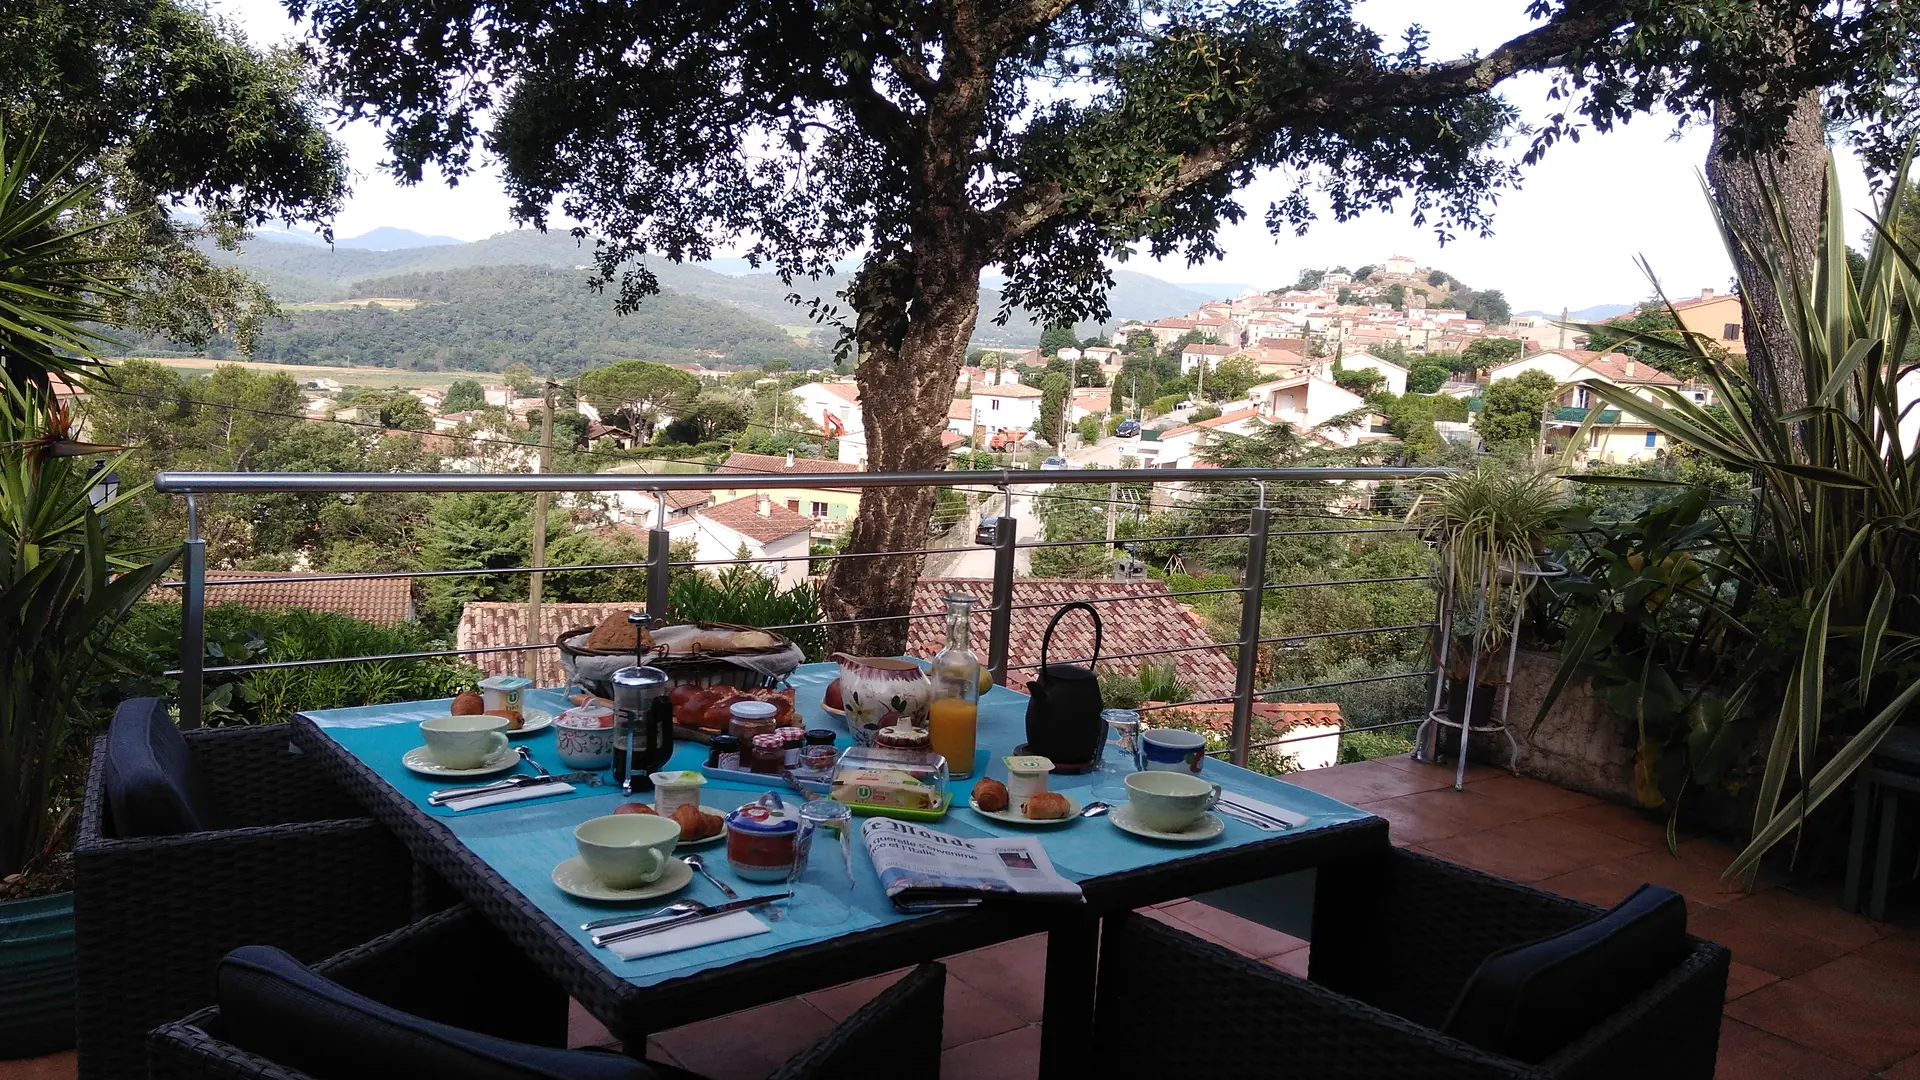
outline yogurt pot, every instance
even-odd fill
[[[1014,755],[1003,758],[1007,771],[1006,784],[1011,802],[1015,805],[1024,798],[1046,791],[1048,787],[1048,775],[1054,767],[1053,762],[1047,757],[1035,755]]]
[[[655,787],[655,810],[661,816],[669,817],[682,806],[691,805],[697,809],[700,805],[701,789],[707,778],[697,770],[656,771],[649,776]]]

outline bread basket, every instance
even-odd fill
[[[671,685],[756,687],[772,685],[788,677],[805,658],[801,650],[784,635],[750,626],[697,620],[687,624],[701,631],[762,632],[775,639],[772,646],[748,649],[706,649],[697,647],[680,652],[658,643],[644,651],[644,663],[667,672]],[[560,635],[557,644],[563,668],[570,679],[598,696],[611,697],[610,676],[614,670],[640,661],[634,650],[593,649],[582,644],[595,628],[589,626],[568,630]],[[659,619],[649,626],[650,632],[665,629],[669,624]]]

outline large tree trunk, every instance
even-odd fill
[[[855,331],[861,354],[856,372],[865,426],[869,472],[931,472],[947,468],[941,441],[957,375],[978,316],[980,261],[952,234],[917,245],[912,268],[898,262],[870,263],[858,274],[849,295],[859,315]],[[924,555],[879,556],[834,561],[826,579],[822,606],[829,619],[882,619],[832,629],[834,648],[863,655],[896,655],[905,651],[910,606]],[[925,549],[935,498],[933,488],[865,488],[852,529],[848,551],[884,553]]]
[[[1780,143],[1771,152],[1752,156],[1732,153],[1725,132],[1717,123],[1706,171],[1716,202],[1737,233],[1750,245],[1770,243],[1776,230],[1774,215],[1761,191],[1765,185],[1791,231],[1792,253],[1801,274],[1809,273],[1818,243],[1825,193],[1827,151],[1819,93],[1803,96]],[[1773,403],[1775,416],[1803,408],[1809,399],[1804,370],[1779,302],[1758,263],[1742,252],[1735,252],[1735,268],[1741,283],[1748,366],[1755,391]]]

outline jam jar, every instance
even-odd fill
[[[830,729],[814,729],[806,731],[802,763],[807,770],[825,772],[832,769],[837,760],[836,733]]]
[[[799,727],[788,726],[775,729],[777,734],[783,739],[784,768],[796,768],[800,766],[805,740],[805,730]]]
[[[743,805],[726,816],[727,826],[726,852],[730,868],[742,879],[759,882],[780,882],[789,879],[794,866],[801,821],[797,806],[787,804],[775,792],[765,792],[754,802]]]
[[[749,770],[755,773],[778,774],[786,767],[785,738],[775,732],[768,732],[754,736],[744,754],[744,763]]]
[[[709,754],[705,765],[709,768],[736,770],[742,768],[741,755],[741,744],[738,738],[729,734],[718,734],[711,737],[709,743]]]
[[[774,704],[758,700],[746,699],[730,704],[728,733],[739,740],[743,760],[750,750],[753,737],[760,734],[773,732],[776,728]]]

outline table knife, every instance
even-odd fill
[[[705,911],[678,916],[645,925],[592,936],[591,941],[595,946],[603,946],[721,917],[732,912],[751,908],[790,897],[791,892],[746,898],[714,906]]]

